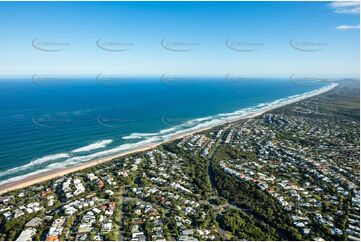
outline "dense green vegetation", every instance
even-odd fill
[[[247,212],[255,218],[265,222],[266,227],[269,231],[267,234],[271,237],[278,239],[297,240],[302,239],[302,236],[294,227],[290,226],[291,222],[288,216],[271,196],[260,190],[253,184],[245,181],[239,181],[222,171],[219,166],[212,162],[212,166],[215,177],[216,187],[219,195],[230,200],[230,202],[241,208],[247,209]],[[253,227],[250,223],[249,226]]]
[[[230,146],[221,146],[214,155],[214,159],[216,160],[229,159],[237,159],[252,160],[256,159],[256,154],[252,152],[243,151],[238,149],[235,149]]]
[[[246,240],[272,240],[277,238],[271,236],[268,229],[261,225],[256,222],[248,216],[241,212],[235,209],[229,209],[220,217],[219,222],[220,226],[224,229],[231,232],[239,239]]]
[[[181,156],[184,162],[182,169],[183,169],[184,174],[192,179],[192,183],[195,187],[195,193],[200,194],[203,199],[208,199],[210,195],[210,186],[207,173],[207,165],[206,161],[196,154],[189,153],[184,150],[177,147],[175,142],[170,142],[172,143],[167,143],[163,145],[163,149],[170,152],[175,153]]]

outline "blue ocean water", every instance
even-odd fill
[[[164,140],[170,135],[185,129],[193,128],[211,123],[215,117],[225,116],[229,113],[255,108],[280,99],[309,92],[320,88],[326,84],[314,82],[310,85],[298,85],[285,79],[249,79],[245,80],[217,78],[184,79],[180,78],[140,78],[121,80],[114,78],[70,78],[64,79],[34,78],[11,79],[0,79],[0,183],[4,183],[17,177],[48,169],[52,169],[71,165],[132,148],[146,143]]]

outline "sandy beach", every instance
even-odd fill
[[[278,103],[269,107],[263,108],[258,111],[252,112],[242,117],[234,118],[227,119],[221,123],[198,129],[190,131],[184,131],[172,136],[168,140],[161,142],[153,143],[145,145],[119,153],[109,156],[96,159],[68,167],[56,169],[39,173],[32,175],[26,177],[15,181],[13,181],[0,185],[0,194],[2,194],[12,190],[19,189],[55,178],[87,168],[113,160],[115,158],[124,156],[135,153],[140,152],[146,151],[154,148],[161,144],[183,138],[203,131],[208,130],[217,126],[238,121],[243,119],[247,119],[256,117],[261,115],[268,111],[300,101],[311,97],[316,96],[329,91],[336,87],[338,84],[333,84],[315,91],[311,93],[307,94],[294,98]]]

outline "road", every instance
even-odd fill
[[[124,228],[123,223],[124,219],[123,218],[123,203],[125,200],[125,190],[126,192],[125,186],[122,186],[120,192],[120,202],[121,206],[119,207],[120,211],[119,226],[118,240],[120,241],[124,241],[124,235],[123,237],[124,232]]]

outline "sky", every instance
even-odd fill
[[[316,77],[341,78],[354,78],[359,76],[360,41],[359,32],[359,3],[355,2],[0,2],[0,75],[28,75],[41,74],[64,75],[86,75],[107,74],[125,76],[157,76],[161,75],[222,76],[231,73],[244,76],[267,77],[287,77],[293,74]]]

